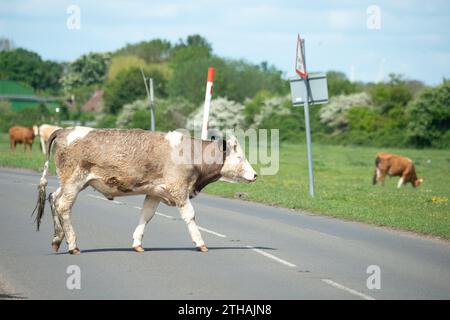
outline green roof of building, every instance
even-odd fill
[[[36,96],[32,88],[26,84],[14,81],[8,80],[0,80],[0,100],[3,99],[9,101],[13,110],[20,110],[30,108],[35,108],[42,104],[46,105],[48,108],[52,108],[54,109],[60,106],[58,102],[53,98],[48,98]]]
[[[33,88],[25,84],[14,81],[8,80],[0,80],[0,95],[20,95],[29,96],[34,95]]]

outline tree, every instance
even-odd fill
[[[62,77],[61,82],[66,93],[70,92],[74,89],[81,86],[87,86],[101,84],[105,81],[110,60],[110,54],[106,53],[90,53],[81,57],[69,64],[69,71]]]
[[[324,105],[320,110],[320,121],[335,132],[341,132],[346,130],[349,123],[347,116],[350,109],[356,107],[371,106],[371,101],[369,95],[364,92],[347,95],[342,95],[336,96],[331,99],[329,104]]]
[[[374,104],[378,109],[382,113],[388,113],[392,109],[396,107],[405,108],[412,99],[413,95],[410,88],[407,83],[400,75],[390,74],[390,79],[388,83],[379,83],[369,87],[369,93]]]
[[[59,79],[62,74],[62,66],[56,62],[48,61],[43,61],[37,53],[20,48],[9,51],[0,51],[0,78],[23,82],[30,85],[36,90],[41,90],[48,91],[51,93],[57,93],[60,88]]]
[[[424,90],[417,98],[417,99],[408,105],[407,112],[409,123],[407,133],[409,139],[414,145],[422,147],[450,147],[450,81],[444,81],[443,84],[437,87]]]
[[[159,63],[166,62],[170,58],[172,51],[172,46],[170,42],[166,40],[156,39],[149,41],[143,41],[136,44],[127,44],[125,48],[120,49],[114,54],[117,56],[127,55],[125,56],[134,55],[143,60],[147,63]]]
[[[344,73],[336,71],[328,71],[327,74],[328,89],[330,97],[338,95],[346,95],[354,93],[361,91],[360,86],[348,80],[348,79]]]
[[[140,68],[134,67],[129,69],[121,71],[117,76],[117,77],[106,83],[104,99],[105,99],[105,106],[111,113],[116,114],[125,104],[130,103],[136,100],[145,98],[147,95]],[[166,81],[162,73],[157,70],[153,70],[144,70],[146,76],[153,78],[155,86],[154,91],[157,99],[166,97]]]

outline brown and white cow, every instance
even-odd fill
[[[61,127],[47,124],[41,124],[43,125],[39,126],[39,135],[40,137],[41,149],[44,155],[46,154],[46,144],[51,134],[55,131],[59,129],[61,129]]]
[[[227,140],[205,141],[194,139],[177,132],[162,133],[141,130],[97,129],[82,127],[74,127],[55,131],[50,137],[47,147],[47,156],[38,190],[38,202],[33,213],[37,210],[36,222],[38,230],[45,206],[45,191],[47,183],[46,176],[48,168],[50,151],[53,145],[55,164],[61,187],[48,196],[53,215],[54,227],[53,249],[57,252],[65,236],[70,254],[76,254],[80,252],[77,246],[75,233],[70,220],[70,212],[78,193],[89,185],[111,200],[115,197],[141,194],[146,195],[138,225],[133,234],[133,249],[137,252],[143,252],[142,241],[145,226],[154,215],[157,207],[160,202],[177,207],[188,228],[191,238],[198,250],[204,252],[208,250],[202,238],[195,221],[195,213],[190,200],[208,184],[218,180],[252,182],[256,180],[257,174],[246,159],[237,139],[233,136]],[[180,157],[183,152],[187,157]]]
[[[37,126],[33,126],[32,128],[17,126],[13,127],[12,126],[9,130],[10,146],[11,150],[15,151],[17,143],[23,143],[24,145],[24,151],[26,151],[28,145],[31,152],[32,148],[32,146],[34,139],[34,138],[38,133],[38,128]]]
[[[386,175],[393,176],[401,176],[397,186],[399,188],[403,185],[407,183],[411,183],[414,188],[419,186],[424,180],[417,177],[415,167],[411,159],[401,156],[389,153],[378,153],[375,162],[375,172],[373,178],[373,182],[374,186],[379,180],[384,186],[384,180]]]

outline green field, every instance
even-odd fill
[[[330,216],[437,236],[450,240],[450,150],[383,149],[383,151],[392,152],[404,155],[414,160],[419,177],[425,178],[424,184],[415,190],[410,184],[400,189],[396,188],[398,178],[387,178],[384,186],[372,186],[371,181],[374,169],[374,156],[380,149],[361,147],[328,146],[315,144],[313,147],[316,190],[316,198],[310,199],[308,192],[308,179],[305,144],[283,144],[280,151],[280,165],[278,174],[274,176],[260,176],[255,184],[231,184],[219,182],[211,185],[204,189],[207,193],[229,197],[234,197],[237,192],[247,193],[245,199],[290,208],[301,209]],[[9,149],[7,134],[1,134],[0,139],[0,167],[18,167],[39,170],[43,167],[43,155],[40,153],[36,139],[32,153],[24,154],[22,145],[14,154]],[[51,171],[55,172],[52,164]]]

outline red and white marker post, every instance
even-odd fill
[[[212,92],[214,76],[215,69],[213,67],[209,67],[211,68],[208,68],[208,73],[206,89],[205,95],[204,108],[203,119],[202,128],[201,139],[203,140],[207,140],[208,130],[208,123],[210,107],[212,95]]]

